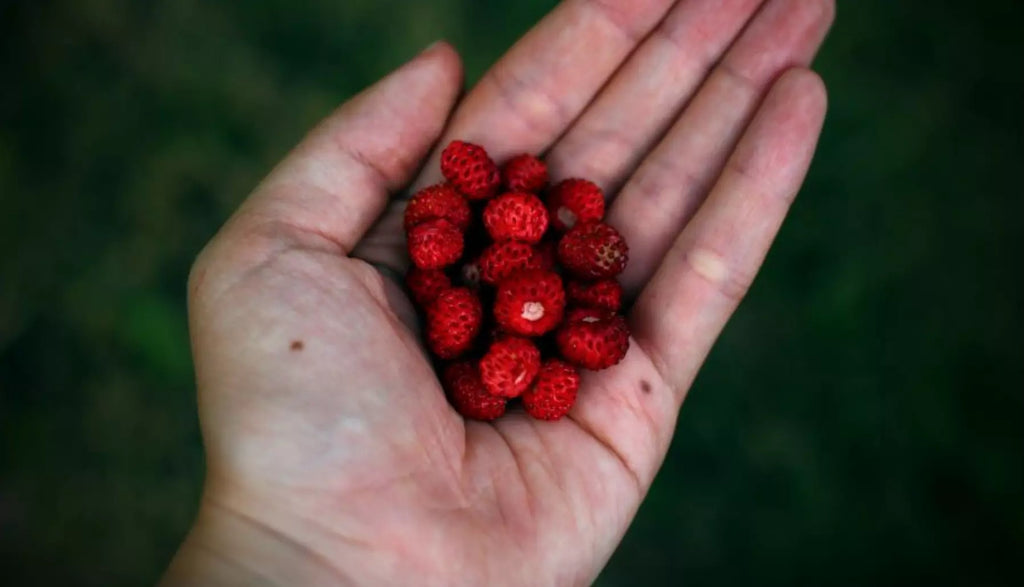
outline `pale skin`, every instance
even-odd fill
[[[623,536],[665,457],[681,404],[709,349],[750,285],[807,172],[826,110],[825,86],[808,68],[834,17],[832,0],[566,0],[529,32],[462,99],[460,58],[447,43],[433,46],[329,115],[262,183],[197,258],[189,283],[190,321],[208,471],[198,518],[163,579],[165,585],[283,584],[572,585],[593,582]],[[401,230],[402,194],[439,180],[439,150],[454,137],[483,144],[498,161],[521,152],[544,153],[554,178],[585,176],[608,190],[608,219],[631,245],[630,263],[621,279],[631,299],[631,347],[622,364],[584,375],[577,406],[561,422],[538,422],[516,411],[493,423],[466,422],[449,407],[419,340],[414,312],[400,288],[370,263],[403,269],[407,262]]]

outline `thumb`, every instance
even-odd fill
[[[340,107],[313,130],[262,183],[238,211],[236,222],[246,223],[248,218],[262,225],[269,224],[312,235],[326,239],[347,255],[385,208],[391,194],[409,182],[440,135],[461,88],[462,72],[459,56],[449,44],[440,41]]]

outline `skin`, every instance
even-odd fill
[[[436,44],[329,116],[266,178],[198,257],[189,281],[190,321],[208,471],[198,518],[163,579],[165,585],[268,584],[567,585],[593,582],[627,529],[665,456],[683,399],[710,347],[747,290],[807,172],[824,117],[827,97],[821,80],[806,68],[833,21],[832,0],[566,0],[529,32],[459,101],[462,75],[458,55],[445,43]],[[584,375],[578,403],[566,419],[550,424],[513,412],[495,423],[466,422],[449,407],[418,339],[412,308],[399,287],[367,261],[403,270],[402,203],[393,196],[438,181],[439,150],[453,137],[482,143],[498,162],[520,152],[544,152],[555,178],[585,175],[614,195],[607,216],[631,246],[631,261],[621,280],[634,304],[628,317],[633,337],[625,361],[610,369]]]

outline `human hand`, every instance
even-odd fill
[[[163,580],[168,584],[247,583],[258,579],[281,584],[578,584],[593,581],[624,534],[665,455],[685,393],[718,334],[751,283],[808,168],[825,111],[825,91],[818,77],[806,69],[832,21],[832,0],[589,0],[567,0],[517,43],[457,106],[462,77],[458,57],[446,44],[435,46],[346,104],[324,121],[272,172],[198,257],[189,282],[190,318],[208,473],[198,520]],[[439,148],[455,137],[483,144],[498,162],[518,152],[545,152],[553,177],[587,176],[614,195],[607,218],[627,239],[632,255],[621,281],[634,304],[629,316],[633,340],[623,363],[599,373],[585,372],[577,404],[567,418],[552,424],[512,412],[494,423],[466,422],[449,407],[417,337],[415,313],[399,287],[372,264],[404,268],[401,203],[388,204],[393,193],[435,182]]]

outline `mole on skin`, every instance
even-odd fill
[[[304,343],[300,340],[295,340],[291,342],[290,349],[293,351],[301,351],[304,347]]]
[[[640,386],[643,393],[648,394],[651,392],[651,384],[646,380],[641,380]]]

